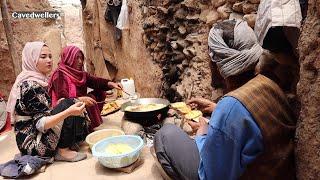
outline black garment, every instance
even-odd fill
[[[51,99],[47,92],[47,89],[43,87],[35,81],[29,80],[21,83],[20,86],[21,90],[20,97],[17,101],[15,108],[17,115],[22,116],[30,116],[30,120],[19,121],[15,123],[15,130],[17,146],[22,155],[28,155],[44,157],[54,157],[59,140],[62,147],[71,147],[74,143],[84,139],[87,131],[83,124],[84,121],[82,117],[69,117],[64,120],[66,125],[63,125],[60,135],[51,128],[46,130],[45,132],[41,132],[37,129],[36,124],[41,118],[59,113],[66,109],[74,103],[74,99],[66,99],[64,100],[52,110],[50,109],[51,105]]]
[[[115,36],[116,40],[120,40],[121,38],[121,30],[116,27],[115,26],[117,25],[117,21],[121,10],[122,2],[122,0],[118,6],[108,4],[108,6],[105,12],[105,13],[104,17],[107,22],[111,22],[114,26],[115,28]]]
[[[43,87],[38,83],[32,80],[28,80],[21,83],[20,86],[21,90],[20,95],[20,99],[18,99],[15,108],[17,115],[24,116],[30,116],[30,120],[24,121],[19,121],[15,123],[15,132],[17,145],[22,155],[29,155],[45,157],[51,157],[55,155],[56,149],[58,143],[59,137],[52,129],[48,129],[44,134],[37,129],[36,125],[39,120],[45,116],[49,116],[50,114],[51,99],[46,90],[47,89]]]
[[[164,170],[171,178],[175,179],[179,179],[194,180],[199,179],[198,173],[198,169],[200,161],[199,153],[195,142],[188,135],[175,125],[170,124],[166,124],[155,134],[154,145],[155,151],[159,162]],[[173,156],[174,158],[169,159]]]
[[[64,120],[58,145],[59,148],[66,148],[70,147],[76,143],[83,141],[88,133],[86,122],[84,117],[74,116],[70,116]],[[54,115],[65,110],[69,107],[74,104],[74,100],[72,99],[65,99],[59,103],[51,112],[51,115]]]
[[[267,49],[273,52],[291,52],[292,50],[292,46],[286,37],[283,31],[283,27],[282,26],[278,26],[276,27],[272,27],[268,30],[267,35],[266,34],[264,41],[263,39],[263,43],[262,47],[265,49]]]
[[[36,173],[42,166],[53,162],[53,158],[49,158],[36,156],[25,155],[23,156],[17,156],[12,160],[0,165],[0,175],[6,178],[20,178],[26,175],[30,175]]]
[[[300,5],[302,14],[302,19],[304,20],[306,18],[307,14],[308,4],[308,0],[299,0]]]

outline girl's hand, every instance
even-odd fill
[[[123,88],[122,84],[121,83],[117,83],[110,81],[108,83],[108,87],[113,89],[114,88],[120,90],[124,89]]]
[[[85,105],[89,107],[95,105],[97,103],[93,98],[86,96],[82,96],[84,97],[79,97],[78,99],[83,102],[85,103]]]
[[[71,116],[78,116],[82,115],[85,109],[85,103],[82,102],[78,102],[74,104],[67,109],[67,110]]]
[[[57,101],[57,105],[58,104],[63,100],[66,98],[61,98]]]

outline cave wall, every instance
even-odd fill
[[[300,117],[297,124],[296,137],[296,153],[297,175],[297,179],[319,179],[320,175],[320,108],[320,72],[319,74],[320,66],[320,35],[319,37],[320,29],[320,0],[309,0],[307,16],[302,29],[302,34],[301,34],[298,47],[300,56],[300,78],[297,89],[298,97],[299,95],[301,106]]]
[[[90,73],[103,77],[109,77],[117,80],[127,77],[132,77],[135,81],[137,90],[143,97],[165,97],[172,101],[177,101],[184,100],[189,97],[199,96],[215,100],[222,95],[221,89],[213,89],[211,85],[212,77],[210,66],[210,59],[208,55],[207,39],[209,31],[213,23],[229,18],[241,18],[246,20],[251,27],[254,27],[256,13],[260,0],[237,1],[235,0],[204,0],[200,1],[192,0],[156,0],[152,1],[146,0],[128,0],[130,29],[122,31],[122,37],[119,41],[115,37],[115,28],[113,24],[105,20],[104,16],[105,12],[108,7],[106,0],[88,0],[83,2],[83,17],[84,33],[86,45],[87,61],[87,68]]]
[[[149,54],[142,40],[142,32],[143,34],[141,13],[139,8],[139,4],[142,1],[132,1],[130,17],[130,29],[122,31],[122,36],[120,40],[115,40],[115,27],[111,24],[106,22],[104,18],[105,11],[107,7],[107,2],[103,0],[87,0],[85,6],[83,6],[83,19],[85,43],[87,66],[88,71],[91,73],[101,77],[119,80],[123,78],[133,78],[135,81],[136,89],[143,97],[154,97],[158,96],[159,92],[161,72],[160,68],[153,63]]]
[[[34,0],[30,1],[20,0],[8,0],[9,20],[11,24],[13,32],[14,47],[19,59],[21,66],[21,56],[22,50],[26,42],[31,41],[45,41],[51,49],[53,56],[54,65],[56,66],[59,56],[62,45],[61,40],[61,31],[56,20],[44,19],[15,19],[11,18],[11,13],[14,11],[39,11],[52,10],[52,9],[47,1],[38,1]],[[0,91],[5,95],[5,99],[7,99],[15,79],[11,57],[8,46],[6,36],[4,30],[2,19],[0,19],[0,62],[1,60],[0,72],[4,75],[0,77]]]

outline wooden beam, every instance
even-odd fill
[[[0,4],[2,17],[4,28],[10,53],[12,61],[11,60],[14,69],[15,75],[16,77],[21,71],[21,67],[18,55],[17,56],[15,45],[14,47],[14,42],[13,33],[11,25],[9,21],[9,15],[8,11],[7,4],[6,0],[0,0]]]

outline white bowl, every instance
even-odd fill
[[[139,157],[144,144],[143,141],[140,136],[130,135],[122,135],[120,136],[116,136],[107,138],[100,141],[93,146],[92,151],[93,156],[97,158],[100,163],[104,166],[110,168],[119,168],[128,166],[135,162]],[[125,144],[129,145],[132,149],[131,151],[120,154],[113,154],[109,153],[106,151],[106,147],[111,144],[116,144],[118,143]]]
[[[93,146],[93,145],[103,139],[114,136],[125,135],[125,134],[122,130],[114,129],[103,129],[101,130],[100,130],[93,132],[88,135],[87,136],[85,141],[89,144],[90,148],[91,150]]]

